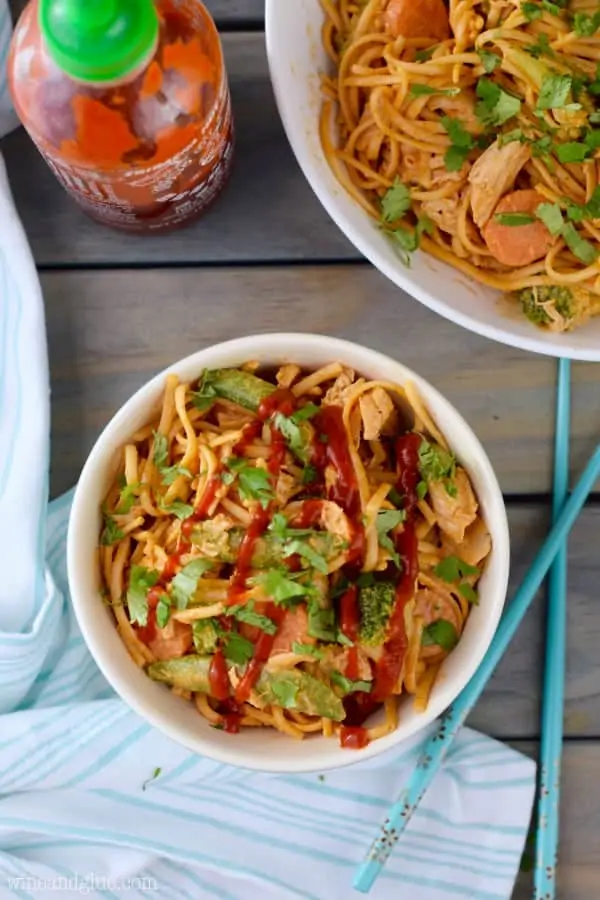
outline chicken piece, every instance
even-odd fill
[[[454,627],[457,635],[461,634],[463,626],[462,618],[458,605],[453,599],[449,590],[444,586],[436,582],[434,586],[421,587],[416,591],[414,616],[423,619],[425,627],[440,619],[451,623]],[[436,645],[421,646],[419,657],[425,659],[440,655],[440,647]]]
[[[455,234],[458,226],[459,202],[457,197],[450,197],[424,201],[421,205],[421,211],[427,216],[444,231],[450,234]]]
[[[290,388],[293,383],[301,372],[301,368],[295,364],[285,364],[277,371],[276,379],[279,386],[283,388]]]
[[[315,639],[308,635],[308,616],[306,606],[302,604],[290,609],[286,612],[277,634],[274,640],[271,652],[271,656],[282,653],[288,653],[292,651],[292,646],[294,642],[302,644],[315,644]]]
[[[318,519],[313,518],[309,527],[319,526],[344,543],[350,541],[352,537],[352,527],[346,514],[340,506],[333,501],[324,500],[320,501],[313,501],[313,505],[318,515]],[[292,527],[296,527],[297,517],[302,517],[304,504],[300,502],[293,502],[283,510],[284,514],[288,519]]]
[[[463,542],[467,528],[475,521],[478,505],[469,480],[464,470],[458,467],[455,477],[452,482],[456,489],[456,496],[452,496],[448,493],[446,481],[429,482],[428,487],[432,506],[437,518],[437,523],[442,532],[459,544]]]
[[[459,95],[452,97],[441,95],[433,95],[429,101],[428,107],[460,121],[465,130],[474,135],[478,135],[484,132],[484,126],[477,116],[475,111],[476,105],[476,97],[474,91],[470,89],[464,89]]]
[[[456,556],[471,566],[478,566],[489,554],[491,550],[491,538],[488,530],[482,518],[477,518],[466,530],[462,542],[457,543],[447,535],[443,536],[442,546],[444,553],[449,556]]]
[[[333,405],[344,406],[346,401],[349,390],[353,385],[355,374],[353,370],[345,368],[327,391],[322,401],[322,405]]]
[[[220,513],[202,523],[202,533],[194,541],[195,548],[199,555],[214,558],[228,557],[229,552],[229,539],[228,532],[234,525],[234,521],[228,516]]]
[[[347,672],[350,654],[349,648],[338,648],[330,646],[325,649],[323,658],[321,662],[321,667],[324,672],[328,673],[335,670],[347,676]],[[354,656],[357,666],[357,674],[353,674],[352,680],[372,681],[373,673],[369,657],[362,647],[358,647],[355,651]]]
[[[284,506],[288,504],[293,495],[298,492],[301,488],[298,484],[297,479],[285,472],[281,471],[278,476],[275,488],[275,496],[277,501],[280,506]]]
[[[191,627],[174,619],[170,619],[164,628],[157,628],[156,633],[156,637],[151,640],[149,645],[151,650],[159,661],[183,656],[191,649],[193,642],[193,636]]]
[[[394,37],[417,38],[422,37],[431,38],[436,41],[447,40],[450,36],[448,13],[443,0],[389,0],[383,16],[385,30]]]
[[[516,177],[532,155],[528,145],[514,141],[501,147],[496,140],[479,158],[474,164],[469,174],[468,179],[472,186],[471,203],[473,218],[479,228],[483,228],[491,217],[501,197],[513,187]]]
[[[382,387],[376,387],[372,390],[360,396],[359,405],[363,423],[363,436],[365,440],[377,440],[384,433],[392,433],[397,425],[397,412],[393,402],[388,393]]]

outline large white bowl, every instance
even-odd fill
[[[146,384],[118,411],[97,440],[84,467],[75,493],[69,527],[67,552],[69,584],[76,615],[85,640],[101,671],[125,702],[158,729],[195,752],[235,765],[271,772],[296,772],[332,769],[374,756],[418,732],[448,707],[475,672],[489,645],[504,606],[509,566],[509,538],[505,508],[498,482],[481,444],[455,409],[429,384],[402,365],[372,350],[326,336],[295,334],[273,334],[242,338],[205,349],[173,365]],[[154,682],[134,665],[116,631],[112,613],[101,601],[97,551],[101,525],[101,504],[115,473],[117,452],[136,430],[148,422],[159,407],[167,372],[174,372],[184,381],[196,379],[204,368],[235,366],[252,359],[271,366],[292,360],[310,369],[337,360],[372,378],[381,378],[399,383],[412,380],[420,391],[424,401],[470,476],[492,537],[493,548],[479,587],[480,605],[473,608],[460,643],[446,661],[425,713],[416,714],[408,702],[403,706],[398,730],[359,752],[341,749],[335,740],[316,736],[299,743],[268,729],[250,729],[236,736],[211,728],[190,703],[176,697],[164,686]]]
[[[364,256],[395,284],[441,315],[479,334],[516,347],[545,354],[592,361],[600,360],[600,317],[571,333],[557,334],[542,330],[528,322],[515,304],[507,302],[499,292],[481,285],[454,269],[421,252],[415,253],[410,270],[404,267],[389,242],[370,217],[358,206],[338,183],[324,156],[319,139],[318,124],[321,103],[319,73],[331,70],[331,64],[322,48],[319,36],[324,14],[318,0],[266,0],[266,31],[269,66],[278,107],[290,143],[307,180],[324,207],[342,231]]]

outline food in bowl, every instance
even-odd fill
[[[583,0],[521,3],[516,0],[367,0],[320,0],[324,11],[323,44],[334,70],[324,74],[320,134],[323,150],[338,180],[389,236],[405,264],[418,247],[488,287],[497,288],[516,301],[530,322],[556,332],[571,330],[600,312],[600,271],[598,267],[600,203],[599,166],[600,23],[595,5]]]
[[[399,697],[413,694],[418,710],[424,710],[441,665],[459,642],[472,606],[478,602],[477,584],[492,546],[471,480],[450,449],[413,384],[366,379],[339,361],[311,370],[290,362],[269,369],[250,363],[234,368],[205,369],[194,382],[168,375],[159,409],[119,451],[118,468],[103,505],[100,564],[105,600],[111,606],[119,633],[133,660],[153,679],[192,701],[209,724],[229,732],[265,726],[299,739],[313,733],[338,737],[343,747],[358,748],[397,729]],[[383,721],[365,727],[366,719],[383,707]]]

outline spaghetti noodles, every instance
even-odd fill
[[[205,372],[196,384],[181,383],[169,375],[158,414],[121,450],[116,477],[106,498],[99,553],[107,603],[112,607],[118,631],[135,663],[195,706],[208,723],[234,733],[242,727],[271,727],[297,739],[313,733],[339,737],[343,746],[358,747],[396,729],[400,695],[412,695],[419,709],[424,709],[441,663],[460,639],[491,542],[468,477],[453,455],[413,387],[363,379],[336,362],[308,374],[292,363],[258,377],[253,366]],[[379,722],[363,725],[377,709],[384,710]]]
[[[600,95],[600,19],[597,0],[448,0],[320,0],[325,16],[322,41],[335,70],[324,77],[320,131],[323,150],[337,178],[357,202],[387,230],[405,262],[418,246],[479,282],[518,298],[526,315],[535,323],[561,332],[575,327],[600,311],[600,127],[597,99]]]

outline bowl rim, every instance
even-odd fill
[[[439,299],[408,276],[399,263],[395,266],[390,264],[371,240],[361,234],[348,219],[335,198],[323,183],[320,175],[312,159],[312,153],[305,141],[300,117],[294,115],[285,101],[285,93],[279,76],[285,61],[279,61],[281,43],[276,36],[276,22],[282,10],[281,0],[265,0],[265,32],[268,67],[277,107],[290,147],[307,182],[325,210],[338,228],[371,264],[394,284],[410,296],[447,320],[483,337],[508,346],[546,356],[592,362],[600,362],[600,343],[597,349],[564,345],[547,342],[542,338],[517,334],[499,325],[488,324],[457,309],[445,301]]]
[[[506,509],[499,483],[485,449],[470,426],[454,406],[429,382],[399,361],[368,347],[335,337],[297,332],[284,333],[263,333],[212,344],[170,364],[138,388],[110,419],[96,440],[85,462],[74,493],[67,534],[67,571],[70,594],[77,621],[89,652],[110,686],[129,707],[158,730],[190,751],[244,769],[281,774],[293,774],[339,769],[378,756],[421,732],[452,703],[471,678],[487,653],[500,619],[506,599],[510,564],[510,538]],[[497,578],[489,585],[490,609],[477,640],[477,650],[471,653],[460,674],[452,677],[461,686],[445,693],[451,698],[431,704],[404,733],[398,730],[364,748],[358,758],[348,755],[315,764],[296,762],[286,764],[284,754],[276,761],[271,757],[266,767],[250,752],[243,753],[243,743],[231,741],[231,750],[216,748],[202,737],[190,735],[185,727],[155,711],[151,704],[140,696],[128,675],[119,671],[119,666],[100,645],[100,631],[92,605],[85,596],[86,588],[80,583],[78,554],[93,536],[86,537],[79,521],[84,514],[89,483],[95,478],[103,456],[122,445],[112,437],[133,414],[150,404],[153,393],[161,389],[168,374],[196,368],[198,372],[211,363],[207,359],[210,355],[253,358],[265,342],[271,349],[262,351],[264,358],[281,354],[290,343],[300,342],[305,350],[326,347],[333,360],[337,350],[357,356],[357,369],[380,366],[401,368],[403,381],[412,380],[428,405],[431,397],[455,419],[455,425],[466,433],[489,491],[489,505],[494,507],[495,519],[489,523],[498,569]],[[93,549],[97,548],[97,534],[94,534]]]

